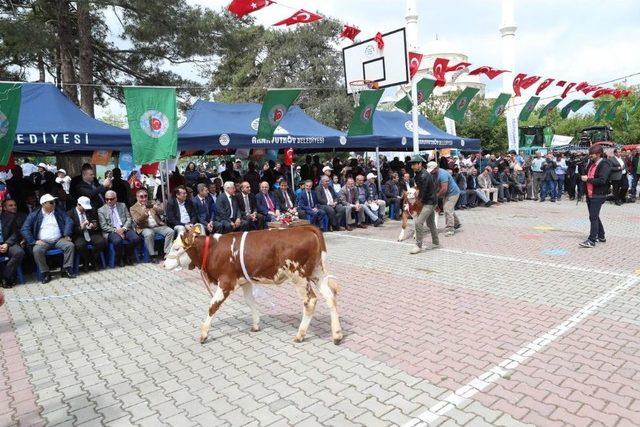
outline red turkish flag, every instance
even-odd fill
[[[361,32],[361,30],[355,27],[347,25],[345,25],[340,35],[340,37],[347,38],[353,41],[355,41],[355,37]]]
[[[294,154],[294,150],[293,148],[289,148],[285,150],[284,163],[285,165],[290,167],[293,163]]]
[[[385,42],[384,44],[384,39],[382,33],[378,32],[375,36],[375,40],[377,44],[378,48],[382,50],[384,48]]]
[[[601,88],[597,90],[596,90],[593,95],[593,98],[598,98],[602,96],[611,94],[613,90],[609,88]]]
[[[228,5],[227,9],[234,14],[239,18],[263,8],[272,4],[274,2],[271,0],[234,0]]]
[[[503,73],[507,71],[508,70],[500,70],[487,66],[482,66],[478,68],[477,68],[469,73],[469,75],[476,75],[483,74],[491,80]]]
[[[409,52],[409,62],[410,78],[413,78],[418,71],[419,69],[420,64],[423,58],[423,54],[418,53],[414,52]]]
[[[140,173],[146,175],[150,174],[156,176],[154,175],[158,172],[159,166],[159,162],[154,163],[142,165],[140,169]]]
[[[568,83],[565,88],[561,96],[562,98],[566,98],[566,97],[568,93],[577,83]]]
[[[0,172],[5,172],[11,170],[16,166],[14,156],[12,153],[10,156],[7,164],[3,166],[0,166]]]
[[[289,17],[272,25],[275,26],[285,25],[289,26],[301,23],[309,23],[323,19],[322,16],[309,12],[303,9],[302,8]]]
[[[461,62],[457,64],[450,67],[447,67],[446,72],[453,72],[462,70],[471,65],[471,63],[465,62]]]
[[[436,80],[436,85],[441,87],[445,85],[446,81],[446,77],[445,77],[449,61],[448,59],[441,58],[437,58],[434,62],[433,69],[433,75]]]
[[[527,77],[527,75],[523,73],[519,73],[515,78],[513,82],[513,87],[515,96],[521,96],[521,89],[527,89],[537,82],[541,78],[538,76],[531,76]]]
[[[556,86],[561,87],[563,87],[567,82],[568,81],[561,80],[557,82]]]
[[[555,79],[549,78],[543,81],[536,90],[535,94],[538,95],[548,87],[549,87],[554,80]]]
[[[576,86],[575,89],[577,91],[581,91],[585,88],[589,86],[590,85],[586,82],[582,82]]]
[[[597,86],[588,85],[588,86],[582,89],[582,92],[586,94],[588,94],[591,92],[595,91],[599,89],[599,87]]]
[[[618,89],[616,90],[612,90],[610,94],[612,94],[616,99],[620,99],[620,98],[629,96],[632,92],[633,91],[627,90]]]

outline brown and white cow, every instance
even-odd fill
[[[246,303],[251,308],[253,320],[252,331],[260,331],[260,315],[253,294],[253,284],[270,285],[293,284],[303,303],[303,316],[295,340],[300,343],[304,338],[315,310],[318,292],[324,297],[330,309],[332,337],[335,344],[339,344],[343,337],[337,309],[337,296],[338,286],[333,277],[328,275],[326,264],[327,251],[323,235],[317,227],[309,225],[284,229],[273,229],[234,233],[204,237],[188,231],[176,240],[164,263],[165,269],[172,270],[179,267],[200,268],[207,281],[218,285],[211,300],[207,315],[201,327],[200,343],[204,343],[208,335],[212,318],[222,304],[235,289],[242,287]]]
[[[423,205],[419,197],[419,189],[412,187],[405,192],[401,200],[401,209],[402,221],[400,233],[398,237],[398,241],[403,241],[406,237],[406,230],[408,219],[411,218],[415,219],[420,213]]]

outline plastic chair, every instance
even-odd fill
[[[74,274],[78,274],[79,270],[80,262],[80,255],[78,251],[75,251],[73,269]],[[103,269],[106,267],[106,262],[104,252],[100,252],[99,255],[100,262]],[[89,250],[93,249],[93,245],[91,244],[87,244],[87,249]]]
[[[23,270],[21,265],[19,265],[16,270],[16,281],[20,284],[24,284],[25,282]],[[4,269],[4,265],[9,262],[9,258],[7,257],[2,256],[1,258],[0,256],[0,264]]]
[[[64,251],[60,249],[52,248],[54,249],[49,249],[45,254],[45,255],[47,259],[47,262],[49,257],[59,256],[64,254]],[[40,270],[36,262],[35,265],[35,270],[38,281],[41,281],[43,278],[43,274]],[[62,269],[62,264],[61,267]]]
[[[394,203],[389,206],[389,218],[393,219],[393,220],[397,219],[396,216],[396,208],[397,204]]]
[[[150,255],[147,247],[146,246],[144,239],[142,239],[142,252],[141,257],[143,261],[143,262],[148,263],[151,261]],[[154,236],[154,244],[161,241],[164,242],[164,236],[156,233]]]
[[[115,247],[112,242],[109,242],[108,245],[107,249],[108,253],[108,264],[109,268],[115,268],[115,262],[116,254]],[[125,239],[126,240],[122,240],[122,245],[127,246],[131,244],[131,242]],[[134,254],[136,258],[136,262],[139,262],[140,260],[139,254],[135,251],[134,250]]]

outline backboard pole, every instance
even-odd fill
[[[408,51],[419,52],[418,37],[418,22],[419,16],[417,6],[417,0],[406,0],[406,14],[407,44]],[[411,97],[413,106],[412,111],[413,137],[413,153],[418,154],[420,150],[419,147],[418,120],[418,106],[417,83],[418,79],[415,75],[411,82]]]
[[[413,105],[412,109],[413,147],[413,153],[418,154],[420,150],[419,146],[418,119],[418,105],[417,83],[417,79],[414,78],[411,83],[411,96]]]

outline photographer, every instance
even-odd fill
[[[605,243],[606,241],[604,228],[599,216],[601,208],[605,201],[609,188],[609,178],[611,170],[611,164],[608,160],[604,158],[604,152],[601,145],[596,145],[589,148],[589,161],[586,167],[586,174],[581,176],[581,181],[586,185],[586,200],[589,213],[590,227],[590,233],[588,239],[578,245],[582,247],[587,248],[595,248],[596,242]]]

